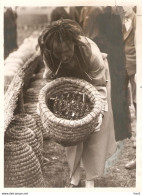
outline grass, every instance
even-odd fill
[[[45,183],[45,187],[63,187],[68,186],[70,182],[68,165],[66,159],[64,147],[58,144],[51,140],[45,140],[44,143],[44,156],[46,159],[44,162],[43,170]],[[136,179],[136,169],[130,170],[125,169],[125,164],[129,162],[131,160],[135,158],[135,149],[132,148],[132,140],[128,139],[125,140],[125,145],[120,156],[120,157],[116,163],[110,168],[108,170],[107,174],[103,177],[95,179],[95,187],[135,187]],[[82,172],[82,177],[81,175],[82,180],[81,182],[83,188],[85,185],[85,175],[83,169]]]

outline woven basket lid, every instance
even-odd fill
[[[43,177],[39,162],[31,146],[28,144],[27,143],[14,141],[14,142],[5,143],[4,148],[4,183],[5,187],[36,187],[39,185],[38,182],[43,181]]]
[[[35,120],[31,115],[25,113],[21,113],[13,116],[13,120],[11,122],[9,126],[10,128],[14,126],[17,126],[21,128],[21,127],[25,127],[29,128],[34,131],[35,134],[38,141],[40,145],[41,150],[43,147],[43,136],[40,128],[38,128]]]
[[[40,148],[40,146],[39,142],[38,142],[36,137],[34,131],[29,128],[23,127],[13,126],[12,128],[8,128],[5,133],[5,142],[9,142],[16,141],[28,143],[32,148],[36,155],[39,160],[39,161],[41,164],[42,165],[43,160]]]

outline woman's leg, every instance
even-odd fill
[[[79,183],[81,178],[80,179],[81,173],[81,169],[80,164],[79,164],[76,169],[72,175],[71,180],[71,184],[76,185],[74,186],[78,186]]]
[[[77,145],[75,146],[66,147],[66,153],[68,164],[70,169],[70,173],[71,183],[72,184],[76,186],[79,184],[80,180],[80,170],[81,172],[80,163],[81,159],[83,150],[83,144],[82,142]]]

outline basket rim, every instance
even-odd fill
[[[92,120],[93,119],[97,117],[98,113],[100,113],[102,108],[102,105],[100,104],[101,98],[100,94],[94,86],[90,83],[82,79],[80,79],[69,77],[60,77],[48,83],[40,90],[39,97],[39,109],[41,114],[43,109],[44,109],[44,113],[41,115],[45,115],[45,114],[49,116],[48,119],[49,120],[55,124],[55,122],[58,126],[59,124],[63,126],[64,127],[68,126],[72,127],[76,127],[81,126],[85,124],[90,123]],[[90,93],[92,97],[91,100],[97,105],[97,109],[96,107],[93,107],[93,108],[90,113],[89,113],[84,117],[80,119],[74,120],[70,120],[61,118],[57,118],[50,110],[47,106],[46,101],[46,95],[48,91],[49,91],[55,87],[63,83],[64,82],[66,82],[78,85],[79,86],[84,87],[84,89]],[[96,98],[95,96],[97,93],[98,97]]]

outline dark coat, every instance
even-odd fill
[[[100,14],[98,18],[98,28],[99,34],[94,39],[101,51],[107,53],[111,79],[111,90],[112,106],[114,118],[115,132],[116,140],[122,140],[126,138],[130,138],[131,134],[130,113],[129,114],[128,99],[128,77],[125,66],[125,56],[123,43],[122,28],[120,17],[119,15],[109,12],[101,14]]]
[[[79,8],[75,7],[70,7],[69,9],[69,13],[67,13],[65,9],[63,8],[65,7],[58,7],[56,8],[55,8],[51,14],[51,22],[54,21],[58,20],[62,18],[63,19],[69,19],[74,20],[79,24],[80,15]]]
[[[126,58],[126,68],[129,76],[134,75],[136,72],[136,55],[135,42],[135,38],[136,22],[136,17],[134,12],[132,12],[128,17],[132,22],[130,27],[128,31],[125,30],[125,27],[123,32],[124,46]]]
[[[65,11],[64,7],[58,7],[54,9],[51,14],[51,22],[54,21],[61,19],[61,18],[66,19],[71,19],[70,15]]]
[[[9,54],[11,52],[15,49],[17,49],[17,27],[16,20],[17,16],[15,12],[11,9],[13,8],[7,8],[4,13],[4,58],[6,58]]]

